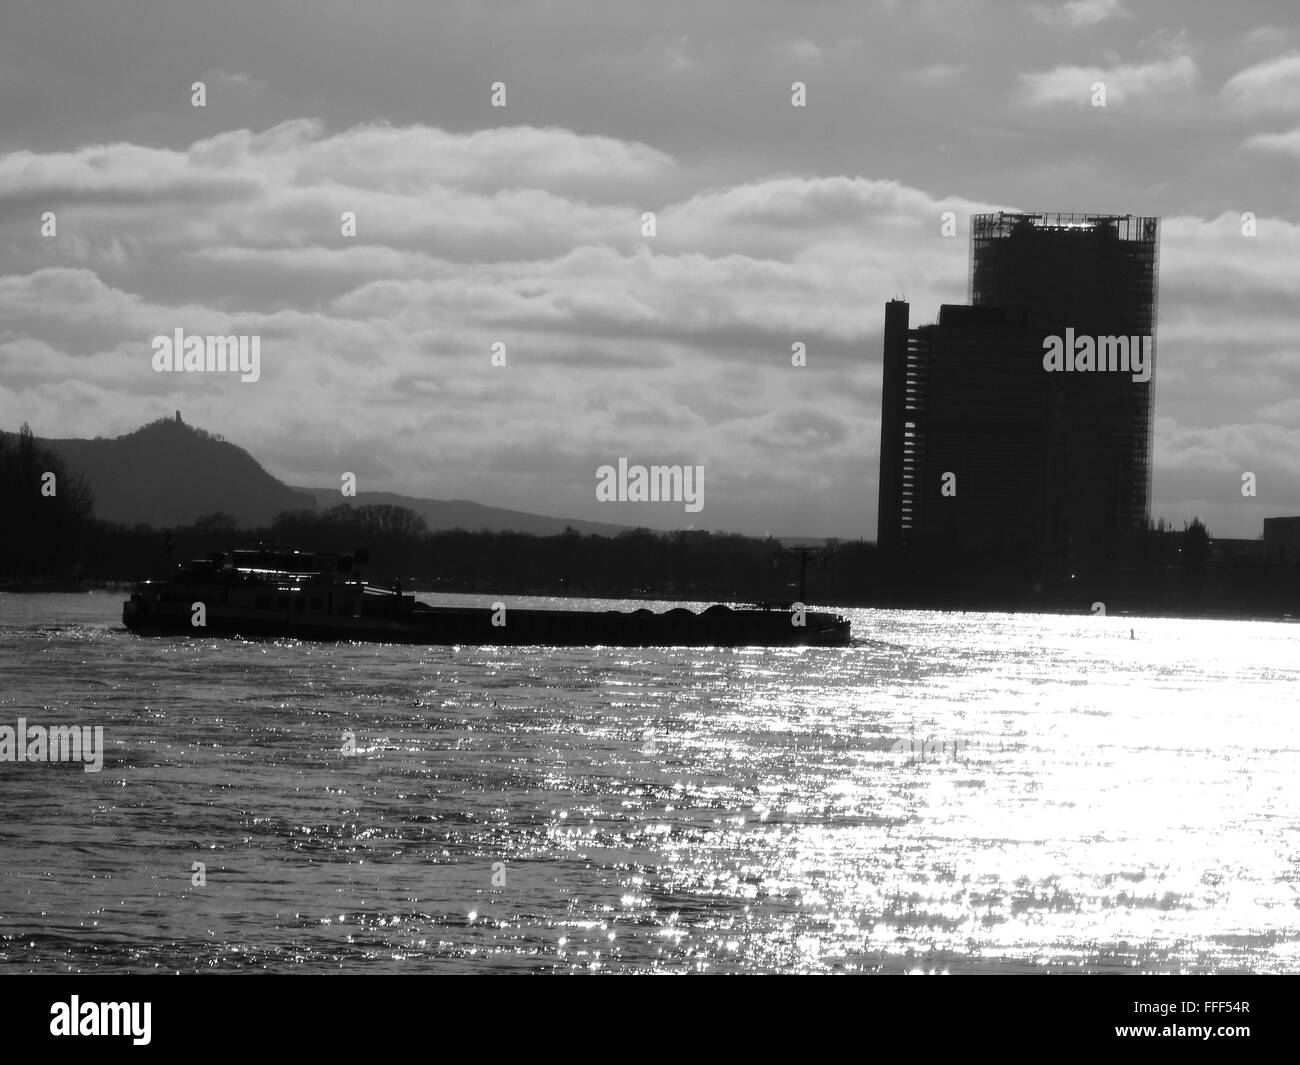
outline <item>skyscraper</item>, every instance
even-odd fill
[[[1001,213],[975,216],[972,222],[969,306],[944,305],[936,324],[910,328],[907,304],[892,300],[886,307],[878,542],[883,551],[914,568],[946,563],[1002,581],[1043,582],[1108,581],[1130,569],[1149,515],[1159,220],[1129,216]],[[1046,365],[1051,338],[1071,347],[1060,369]],[[1141,375],[1134,371],[1140,354],[1150,360]]]

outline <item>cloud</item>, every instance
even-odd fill
[[[967,69],[964,65],[945,63],[935,63],[906,71],[904,76],[908,82],[929,88],[938,88],[945,87],[960,79]]]
[[[1120,103],[1143,96],[1189,90],[1197,80],[1198,70],[1191,56],[1181,55],[1141,64],[1119,65],[1110,67],[1060,66],[1048,71],[1020,74],[1023,99],[1030,105],[1039,106],[1060,103],[1070,103],[1086,107],[1090,102],[1093,82],[1101,82],[1105,85],[1108,105]]]
[[[647,144],[537,126],[458,133],[421,126],[356,125],[335,133],[302,118],[257,131],[228,130],[174,151],[121,143],[0,155],[0,240],[9,252],[0,285],[0,426],[27,421],[48,435],[118,434],[170,410],[242,444],[291,484],[336,484],[340,470],[369,470],[377,488],[602,520],[680,524],[682,514],[608,513],[594,503],[594,468],[620,455],[707,464],[709,492],[701,527],[870,536],[870,483],[878,446],[879,359],[884,300],[895,293],[910,299],[914,325],[966,295],[969,214],[1002,207],[895,180],[788,173],[703,184],[676,158]],[[1179,435],[1227,424],[1289,424],[1285,397],[1299,393],[1290,294],[1300,287],[1299,228],[1261,211],[1258,237],[1242,238],[1238,213],[1168,219],[1164,232],[1158,378],[1161,409]],[[248,333],[262,336],[261,382],[153,373],[149,340],[179,327],[191,333]],[[58,206],[58,239],[34,234],[30,204]],[[341,236],[340,211],[357,212],[357,238]],[[641,236],[641,210],[657,211],[657,235]],[[807,367],[790,365],[793,342],[807,345]],[[507,344],[507,366],[491,366],[491,345]],[[943,236],[944,212],[958,216],[958,236]],[[1261,431],[1244,448],[1278,442]]]
[[[184,153],[129,144],[91,145],[76,151],[40,153],[19,150],[0,156],[0,211],[31,204],[63,202],[113,204],[211,203],[231,199],[247,200],[254,197],[265,187],[261,176],[249,171],[195,167]]]
[[[197,141],[185,152],[126,144],[94,145],[70,152],[12,152],[0,157],[0,206],[37,196],[104,202],[127,200],[253,198],[276,187],[324,191],[346,189],[410,196],[455,187],[486,193],[544,186],[550,190],[612,193],[629,184],[653,182],[674,166],[670,156],[642,144],[552,128],[502,127],[461,134],[424,126],[400,127],[368,123],[328,136],[318,120],[294,118],[258,134],[244,128]]]
[[[243,91],[262,92],[267,88],[266,83],[261,79],[242,72],[229,72],[212,67],[197,79],[203,81],[211,90],[214,86],[226,91]]]
[[[1048,24],[1076,28],[1095,25],[1114,18],[1128,18],[1133,17],[1124,8],[1122,0],[1072,0],[1058,7],[1048,7],[1038,4],[1029,4],[1029,9],[1038,20]]]
[[[294,120],[257,132],[236,129],[170,152],[126,144],[0,156],[0,205],[65,197],[57,240],[34,244],[28,235],[0,287],[6,358],[21,369],[0,392],[0,418],[32,417],[41,431],[117,433],[171,408],[245,445],[292,483],[334,483],[339,467],[402,470],[385,488],[598,518],[590,472],[611,455],[640,454],[710,462],[710,527],[747,528],[784,495],[811,514],[829,513],[814,486],[855,479],[875,436],[863,426],[858,368],[878,352],[881,309],[873,294],[907,289],[923,318],[965,290],[965,241],[941,236],[941,215],[984,208],[882,180],[780,176],[692,193],[658,205],[658,235],[641,236],[639,182],[679,177],[674,159],[644,145],[544,128],[457,134],[421,127],[358,126],[332,135],[313,120]],[[248,333],[262,336],[262,379],[256,385],[151,371],[150,340],[177,328],[193,333]],[[67,426],[57,397],[71,375],[79,382],[94,428]],[[767,490],[749,494],[755,441],[762,438]],[[357,210],[358,238],[339,234],[341,209]],[[795,339],[807,345],[810,372],[789,362]],[[319,437],[327,424],[332,442],[304,451],[294,440]],[[489,363],[494,342],[507,344],[507,368]],[[0,213],[15,238],[30,218]],[[806,389],[801,405],[787,409],[792,386]]]
[[[818,66],[824,61],[824,49],[815,42],[806,38],[801,38],[776,44],[769,50],[774,59],[793,65],[803,64],[812,67]]]
[[[1244,144],[1246,148],[1300,157],[1300,126],[1287,132],[1274,134],[1257,134],[1247,138]]]
[[[1242,32],[1239,43],[1246,48],[1266,48],[1275,49],[1293,36],[1295,31],[1274,25],[1261,25]]]
[[[1300,112],[1300,53],[1293,52],[1255,65],[1240,71],[1226,82],[1220,95],[1228,105],[1239,111],[1251,113]]]

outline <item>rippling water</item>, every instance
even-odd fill
[[[859,644],[843,649],[492,649],[136,638],[120,627],[121,594],[0,596],[0,723],[104,725],[107,756],[98,774],[74,764],[0,763],[0,971],[866,971],[1295,971],[1300,950],[1298,817],[1300,628],[1286,624],[850,610]]]

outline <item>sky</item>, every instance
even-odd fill
[[[1300,20],[1292,2],[1190,5],[1172,0],[1075,0],[1066,4],[919,0],[505,2],[197,0],[6,0],[0,11],[0,430],[28,422],[39,437],[113,437],[179,409],[186,421],[237,442],[286,483],[386,491],[651,528],[875,539],[884,302],[907,298],[914,325],[967,298],[969,215],[987,210],[1090,211],[1162,217],[1152,516],[1178,526],[1198,515],[1215,536],[1257,538],[1265,516],[1300,513]],[[260,336],[260,375],[155,372],[152,339],[184,333]],[[703,505],[598,501],[598,467],[628,463],[703,466]],[[1242,496],[1243,473],[1255,474],[1256,496]]]

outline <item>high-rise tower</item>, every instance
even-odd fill
[[[1158,259],[1158,219],[1103,215],[997,213],[972,219],[969,307],[943,306],[937,324],[910,329],[907,305],[892,300],[886,310],[878,541],[884,551],[919,565],[959,559],[966,568],[1037,581],[1112,579],[1130,568],[1149,515]],[[1043,366],[1046,339],[1121,337],[1150,354],[1149,379],[1116,369],[1051,372]]]

